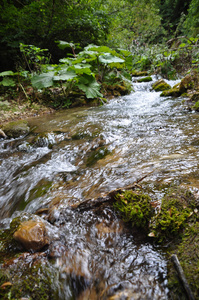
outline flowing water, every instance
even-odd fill
[[[105,206],[101,214],[92,210],[78,212],[70,209],[70,207],[87,199],[98,197],[114,189],[128,185],[148,174],[146,180],[151,190],[151,196],[159,200],[164,192],[155,188],[159,184],[180,183],[193,188],[197,193],[198,162],[199,155],[198,114],[184,110],[181,104],[182,98],[160,97],[160,92],[151,91],[151,83],[139,83],[133,82],[133,86],[135,91],[129,95],[114,99],[102,107],[69,109],[58,113],[28,120],[31,131],[27,136],[14,139],[0,141],[0,222],[1,228],[7,228],[14,217],[22,214],[26,215],[35,214],[39,209],[48,207],[53,225],[50,225],[51,235],[56,237],[52,252],[58,252],[58,257],[50,262],[53,283],[59,299],[128,299],[168,299],[167,276],[167,262],[162,251],[140,238],[138,234],[124,229],[117,216],[109,206]],[[173,86],[176,82],[170,82]]]

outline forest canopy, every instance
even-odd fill
[[[57,46],[55,42],[58,40],[75,43],[80,50],[88,44],[103,45],[111,46],[112,48],[119,47],[126,49],[130,49],[133,43],[147,44],[159,44],[171,38],[181,35],[186,35],[189,37],[196,37],[199,33],[199,0],[168,0],[164,1],[142,0],[75,0],[2,0],[0,7],[0,45],[1,71],[16,68],[20,62],[19,51],[19,47],[20,43],[30,45],[34,45],[40,48],[47,48],[51,55],[51,60],[56,63],[60,57],[63,57],[63,52]],[[68,48],[68,52],[72,51]]]

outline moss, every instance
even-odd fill
[[[6,272],[2,272],[2,278],[1,282],[5,281],[3,280],[8,280],[12,282],[12,284],[10,287],[3,291],[3,299],[20,299],[24,297],[30,299],[41,300],[58,299],[58,295],[56,295],[56,291],[53,288],[52,277],[53,275],[49,268],[43,264],[39,262],[35,263],[31,266],[23,263],[19,260],[18,264],[13,267],[11,267],[9,272],[9,276],[6,277],[4,274]],[[17,266],[17,272],[15,269]]]
[[[144,82],[148,82],[152,81],[152,77],[150,76],[148,76],[137,80],[139,83]]]
[[[111,153],[106,147],[99,147],[101,148],[97,148],[94,152],[93,150],[87,159],[86,162],[86,166],[90,167],[91,166],[95,164],[98,160],[102,159],[107,156],[107,155]]]
[[[197,73],[191,73],[193,74],[189,74],[184,77],[181,81],[179,85],[180,92],[183,93],[187,91],[188,90],[192,89],[196,89],[198,87],[199,83],[199,77]]]
[[[171,86],[162,79],[161,79],[157,81],[152,85],[152,87],[153,89],[158,92],[158,91],[162,91],[171,89]]]
[[[196,110],[194,111],[199,111],[199,101],[197,101],[192,107],[192,109]]]
[[[167,96],[178,97],[182,94],[181,93],[178,88],[171,88],[173,89],[166,90],[161,93],[160,96]]]
[[[132,226],[134,226],[140,228],[148,228],[148,225],[151,218],[153,214],[150,197],[148,195],[136,193],[128,190],[123,192],[116,195],[116,201],[114,204],[114,208],[120,212],[123,220],[126,222],[130,222]]]
[[[139,77],[143,76],[147,76],[148,74],[148,72],[146,71],[133,71],[132,74],[133,77],[138,77],[141,76]]]
[[[189,285],[196,299],[198,299],[199,291],[199,221],[197,214],[194,214],[195,220],[194,222],[192,216],[192,222],[186,227],[183,238],[180,244],[173,250],[169,254],[169,255],[173,254],[177,255]],[[184,290],[181,285],[174,269],[170,261],[169,263],[168,268],[168,284],[170,292],[172,299],[187,299]]]
[[[161,209],[151,220],[150,228],[154,236],[159,243],[162,243],[173,239],[182,237],[183,230],[187,224],[189,219],[191,216],[196,205],[195,199],[192,194],[188,191],[181,189],[173,189],[168,192],[162,200]]]

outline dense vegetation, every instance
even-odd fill
[[[164,1],[132,0],[113,1],[107,0],[76,0],[52,0],[32,1],[22,0],[3,0],[0,6],[0,55],[1,59],[0,88],[1,95],[7,93],[10,98],[16,98],[16,92],[21,92],[26,100],[34,101],[40,98],[36,93],[37,89],[42,90],[42,98],[50,97],[54,107],[69,106],[71,102],[69,95],[72,91],[80,96],[87,99],[106,96],[110,94],[110,89],[113,95],[125,94],[121,87],[125,86],[127,93],[129,89],[127,81],[133,70],[147,70],[152,73],[160,73],[163,77],[174,78],[177,73],[183,73],[193,68],[197,70],[199,58],[198,43],[199,25],[198,20],[199,8],[199,0],[168,0]],[[48,87],[58,88],[58,98]],[[30,85],[33,89],[30,93]],[[63,101],[64,96],[67,100]]]

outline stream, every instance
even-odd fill
[[[14,139],[0,140],[0,229],[9,228],[11,219],[23,215],[25,219],[48,207],[49,232],[55,241],[50,251],[52,259],[41,258],[41,262],[48,268],[52,283],[52,290],[56,295],[55,299],[111,299],[168,299],[169,293],[167,278],[167,261],[164,254],[164,250],[141,238],[138,233],[125,228],[118,215],[108,206],[104,206],[101,214],[94,210],[78,212],[70,208],[85,200],[99,197],[114,189],[131,184],[146,176],[141,184],[147,184],[147,191],[153,200],[160,200],[166,190],[157,187],[173,184],[180,184],[190,188],[197,194],[198,189],[199,135],[198,137],[199,117],[197,113],[187,111],[181,104],[183,98],[160,97],[160,92],[154,92],[151,88],[152,82],[146,83],[133,82],[134,93],[113,99],[101,107],[75,108],[26,120],[31,130],[28,135]],[[22,270],[15,266],[10,272],[15,272],[15,279],[20,282],[20,275],[32,264],[24,258]],[[38,218],[45,219],[45,213],[41,213]],[[173,86],[177,81],[168,82]],[[158,79],[154,75],[153,82]]]

